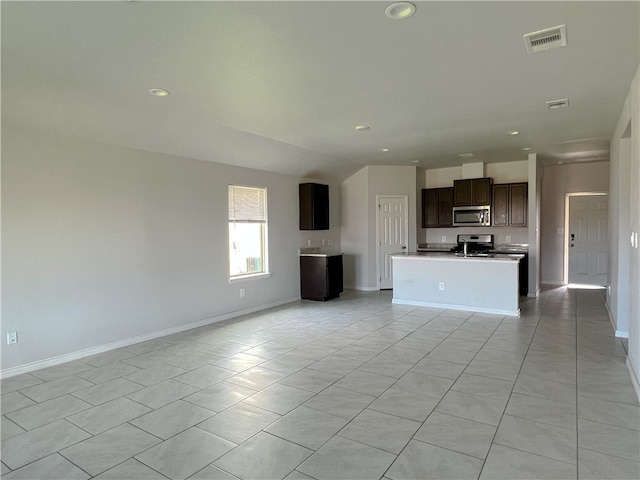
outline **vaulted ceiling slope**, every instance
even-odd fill
[[[427,168],[458,165],[468,161],[500,162],[527,159],[526,147],[548,159],[606,159],[608,142],[639,61],[640,17],[638,2],[482,2],[415,2],[416,14],[405,20],[391,20],[384,15],[389,2],[266,1],[256,2],[1,2],[2,67],[2,122],[72,136],[169,154],[296,175],[343,179],[366,164],[417,165]],[[528,55],[523,34],[566,24],[567,47]],[[569,108],[548,110],[545,102],[569,98]],[[147,92],[153,88],[167,89],[171,95],[157,98]],[[473,153],[474,157],[460,158],[459,153]],[[357,125],[370,127],[357,132]]]

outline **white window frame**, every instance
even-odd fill
[[[228,260],[229,283],[267,277],[271,275],[269,271],[268,252],[268,219],[267,196],[267,188],[260,187],[231,184],[228,187],[229,208],[228,225],[229,255]],[[261,246],[260,258],[261,269],[257,272],[232,273],[232,229],[235,225],[244,223],[247,224],[261,224]],[[235,203],[232,199],[232,193],[240,193],[243,189],[248,190],[254,190],[262,192],[263,199],[261,211],[238,212],[234,209]],[[251,218],[254,214],[255,218]]]

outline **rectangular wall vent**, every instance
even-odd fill
[[[562,47],[567,46],[566,28],[565,24],[558,26],[523,35],[527,51],[530,54]]]
[[[562,100],[547,101],[546,104],[548,110],[553,110],[567,108],[569,105],[569,100],[567,99],[560,99]]]

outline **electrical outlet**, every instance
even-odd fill
[[[506,237],[506,242],[509,243],[511,242],[511,237],[512,236],[508,235]]]
[[[331,239],[328,240],[328,245],[331,246],[333,246],[333,240]]]
[[[245,288],[240,288],[240,296],[241,298],[245,297],[246,293],[246,292]]]
[[[7,335],[7,344],[16,344],[18,341],[17,336],[17,332],[8,332]]]
[[[309,238],[309,240],[307,240],[307,246],[310,247],[312,246],[312,242]]]
[[[326,239],[323,238],[321,242],[323,247],[324,246],[326,245]]]
[[[443,235],[441,238],[442,243],[446,243],[447,239],[446,235]]]
[[[439,290],[441,291],[445,291],[445,284],[444,282],[440,282],[439,285]]]

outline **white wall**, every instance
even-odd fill
[[[623,330],[628,326],[629,347],[627,364],[640,399],[640,294],[640,250],[637,244],[632,246],[630,240],[631,233],[640,235],[640,192],[638,188],[640,184],[640,67],[633,80],[627,97],[611,139],[610,218],[610,295],[607,299],[607,305],[616,330]]]
[[[368,203],[368,167],[365,167],[341,183],[341,217],[342,221],[341,230],[341,243],[343,254],[344,284],[346,288],[359,289],[376,289],[367,285],[368,272],[370,267],[368,262],[370,243],[368,236],[369,232]]]
[[[529,232],[528,281],[528,297],[537,297],[540,290],[540,220],[542,173],[541,162],[536,153],[530,153],[528,156],[528,176],[529,180],[528,199],[528,224]]]
[[[299,299],[298,178],[72,139],[44,135],[3,125],[2,160],[2,335],[17,330],[20,343],[2,348],[2,372],[58,357],[167,330],[182,328],[193,323]],[[228,284],[227,187],[229,183],[268,187],[269,251],[271,278]],[[239,288],[246,288],[246,296],[240,299]]]
[[[417,207],[416,187],[420,184],[417,180],[417,168],[413,166],[366,166],[342,183],[343,227],[341,233],[342,249],[345,254],[345,285],[359,290],[377,290],[379,284],[377,275],[376,222],[378,210],[376,204],[376,195],[407,195],[409,208],[408,213],[409,225],[408,249],[414,252],[416,248],[416,229]]]
[[[565,238],[565,208],[566,194],[581,192],[609,192],[609,161],[599,162],[581,163],[546,166],[543,170],[543,176],[541,200],[541,249],[541,283],[564,284]],[[557,233],[558,228],[562,228],[562,233]]]
[[[609,265],[607,306],[614,326],[619,335],[628,336],[629,324],[630,294],[628,281],[619,281],[619,279],[629,279],[631,270],[628,259],[631,255],[630,234],[630,201],[631,180],[630,176],[631,154],[631,126],[629,117],[624,115],[614,133],[611,143],[609,208],[609,221],[608,228],[610,233],[609,242],[608,265]],[[620,172],[627,172],[623,176]]]

